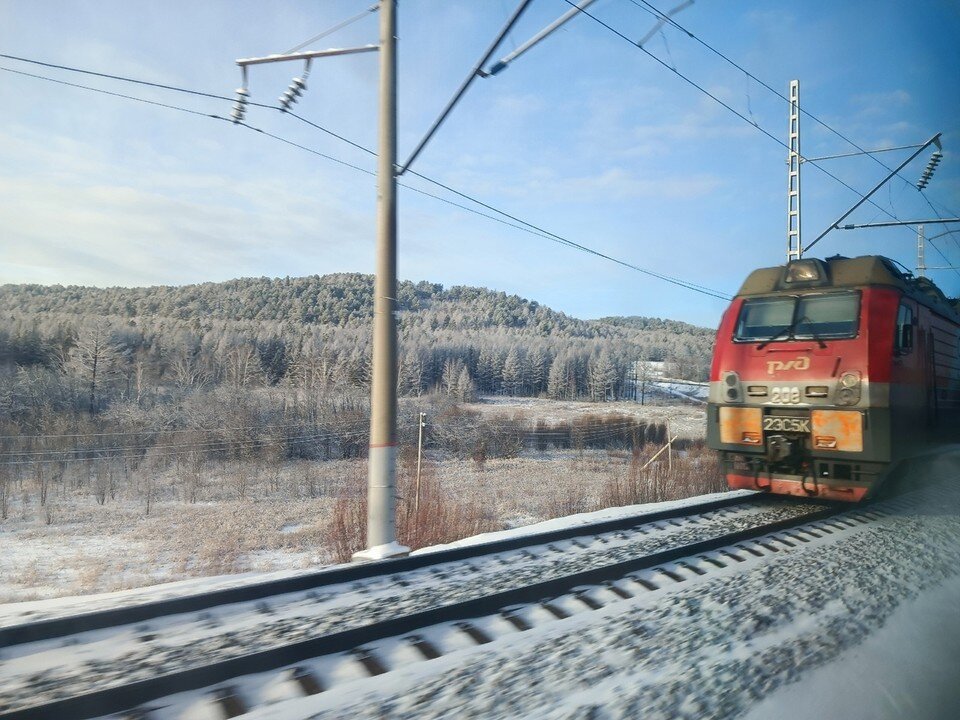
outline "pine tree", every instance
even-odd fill
[[[569,369],[568,362],[562,355],[558,354],[551,363],[547,379],[547,394],[549,398],[558,400],[562,399],[566,399],[570,397],[570,390],[568,378],[569,374]]]
[[[607,401],[613,389],[616,376],[616,371],[610,360],[608,351],[604,348],[596,358],[589,365],[589,378],[588,382],[591,399],[595,401]]]
[[[462,366],[457,381],[457,399],[461,402],[474,402],[477,398],[476,386],[466,366]]]
[[[502,373],[502,388],[505,393],[509,395],[516,395],[522,383],[522,362],[515,346],[510,349],[504,362]]]

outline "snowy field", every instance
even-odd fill
[[[0,578],[0,603],[115,591],[206,576],[258,572],[304,572],[336,561],[327,537],[336,496],[347,487],[362,493],[366,478],[365,460],[314,462],[320,497],[280,497],[270,494],[266,483],[252,483],[248,499],[238,501],[229,495],[230,476],[213,473],[207,482],[209,492],[220,494],[218,501],[191,503],[174,500],[157,501],[146,515],[142,502],[121,496],[100,506],[89,493],[69,495],[51,502],[43,511],[25,495],[0,525]],[[431,461],[424,467],[436,480],[441,492],[452,494],[489,515],[489,530],[522,526],[611,504],[604,496],[611,483],[625,481],[630,476],[630,452],[550,450],[526,453],[516,458],[487,460],[482,467],[469,460],[444,459]],[[299,464],[286,467],[277,484],[283,488],[303,472]]]
[[[488,645],[464,648],[432,661],[414,663],[375,678],[343,682],[318,695],[254,710],[248,717],[294,720],[298,718],[591,718],[598,720],[637,718],[842,718],[846,720],[952,720],[960,716],[960,516],[960,451],[922,461],[915,472],[943,484],[928,500],[898,509],[877,523],[722,569],[525,632],[500,637]],[[23,621],[23,611],[47,614],[200,590],[258,579],[231,576],[94,598],[49,600],[0,607],[0,622]],[[690,501],[607,510],[463,540],[470,544]]]
[[[678,400],[673,404],[663,404],[670,396],[661,395],[644,406],[632,401],[622,401],[599,403],[576,401],[563,401],[534,398],[524,398],[504,396],[483,396],[479,402],[463,404],[464,408],[479,412],[486,416],[510,416],[520,415],[534,423],[541,421],[548,423],[557,423],[587,416],[627,415],[647,423],[670,424],[672,432],[680,438],[693,439],[704,439],[706,434],[706,408]]]

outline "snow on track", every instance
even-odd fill
[[[809,513],[821,505],[762,501],[744,506],[733,506],[703,514],[645,524],[632,531],[609,532],[583,541],[569,540],[438,565],[386,577],[271,598],[268,602],[250,602],[215,608],[205,612],[160,618],[140,624],[87,632],[73,637],[24,644],[7,649],[4,658],[14,661],[0,664],[0,687],[5,698],[0,710],[36,701],[43,693],[80,693],[199,665],[214,658],[223,659],[354,627],[582,571],[596,565],[612,563],[754,526]]]
[[[376,678],[345,682],[315,696],[257,708],[251,718],[389,718],[512,717],[617,719],[622,718],[723,718],[740,716],[761,699],[805,677],[809,671],[837,660],[884,625],[897,610],[949,581],[954,589],[960,563],[960,489],[955,485],[936,494],[930,503],[907,505],[858,531],[833,535],[689,581],[630,599],[430,661],[417,663]],[[841,676],[847,681],[860,674],[852,669]]]

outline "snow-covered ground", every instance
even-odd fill
[[[887,620],[885,624],[864,640],[862,644],[842,653],[831,663],[807,674],[800,681],[772,694],[753,707],[743,720],[807,720],[811,718],[841,718],[845,720],[960,719],[960,577],[953,577],[938,588],[931,589],[899,607]]]
[[[316,696],[254,711],[255,718],[451,718],[455,717],[618,718],[888,718],[955,720],[960,713],[960,456],[932,461],[924,470],[952,482],[927,503],[902,509],[858,532],[818,541],[728,568],[703,580],[681,584],[428,662],[417,663],[372,680],[344,683]]]
[[[483,396],[478,403],[463,404],[465,408],[487,415],[512,417],[518,415],[527,419],[531,424],[541,421],[549,423],[569,422],[583,416],[610,415],[629,415],[648,423],[669,423],[673,432],[681,438],[704,439],[706,431],[706,414],[704,408],[688,404],[662,404],[662,394],[655,403],[642,404],[632,401],[593,402],[577,401],[561,401],[538,398],[503,396]]]
[[[960,454],[929,458],[915,470],[947,484],[926,503],[904,506],[879,522],[738,564],[562,620],[502,637],[487,645],[465,647],[430,662],[414,662],[376,678],[358,678],[337,684],[318,695],[257,708],[249,718],[450,718],[459,717],[630,718],[872,718],[954,719],[960,716],[960,510]],[[583,516],[549,522],[549,527],[585,522]],[[516,534],[547,529],[542,525],[507,532]],[[169,593],[163,586],[140,593]]]
[[[705,404],[709,395],[709,384],[705,383],[697,383],[682,381],[659,380],[651,382],[651,385],[660,391],[672,396],[684,399],[699,404]]]

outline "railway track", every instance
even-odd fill
[[[733,502],[695,506],[480,546],[445,551],[310,576],[311,589],[292,590],[283,582],[281,595],[268,595],[275,583],[81,616],[78,632],[66,634],[70,618],[57,618],[32,627],[7,628],[7,637],[24,639],[5,648],[0,673],[0,718],[93,717],[140,708],[138,716],[168,703],[163,697],[213,687],[198,702],[215,705],[214,716],[231,717],[248,709],[250,694],[229,689],[237,677],[265,674],[255,695],[260,702],[320,692],[337,678],[382,674],[397,662],[436,658],[453,647],[486,642],[501,632],[521,632],[540,622],[560,618],[761,556],[875,520],[882,511],[738,498]]]
[[[46,618],[30,619],[0,627],[0,648],[135,623],[140,623],[178,614],[202,612],[211,608],[266,599],[288,594],[320,590],[337,585],[364,581],[451,562],[461,561],[582,537],[626,530],[644,524],[671,520],[752,503],[751,496],[735,495],[696,505],[675,507],[663,510],[470,546],[448,549],[375,563],[357,564],[281,579],[177,597]]]

